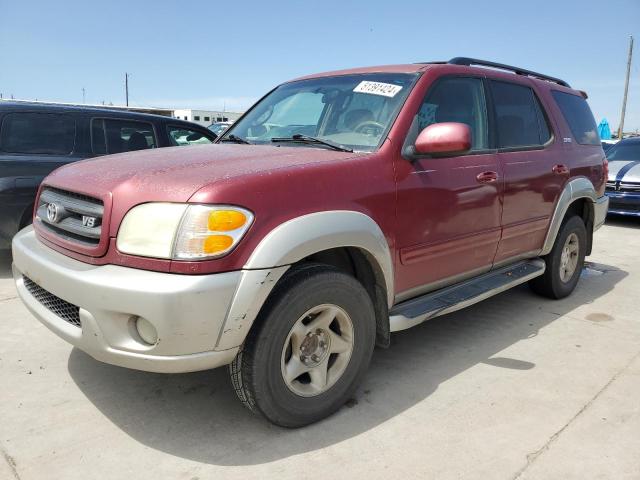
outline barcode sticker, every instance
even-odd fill
[[[363,93],[383,96],[388,97],[394,97],[403,87],[397,85],[379,82],[369,81],[363,81],[355,87],[353,91],[359,93]]]

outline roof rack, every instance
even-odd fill
[[[488,61],[465,57],[455,57],[448,61],[448,64],[469,66],[474,65],[484,66],[498,69],[511,71],[518,75],[528,76],[553,82],[566,87],[571,87],[568,83],[561,79],[513,66]]]

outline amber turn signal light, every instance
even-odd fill
[[[234,210],[214,210],[209,213],[208,220],[208,230],[211,231],[223,232],[235,230],[243,226],[247,222],[247,218],[242,212]]]
[[[231,247],[234,241],[232,237],[227,235],[209,235],[204,239],[203,246],[203,252],[207,254],[212,254],[224,251]]]

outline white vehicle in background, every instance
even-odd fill
[[[617,139],[609,139],[605,140],[601,140],[602,146],[605,152],[609,149],[614,145],[620,141]]]
[[[233,122],[225,121],[221,122],[216,122],[208,126],[207,128],[211,131],[217,136],[219,136],[223,133],[231,126]]]
[[[209,138],[204,134],[199,132],[195,132],[185,129],[179,129],[177,128],[170,132],[170,136],[177,146],[181,146],[203,144],[211,144],[212,142],[211,138]]]

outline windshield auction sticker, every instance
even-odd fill
[[[383,96],[388,97],[394,97],[402,88],[402,86],[391,84],[379,82],[369,81],[363,81],[355,87],[353,91],[359,93],[363,93]]]

